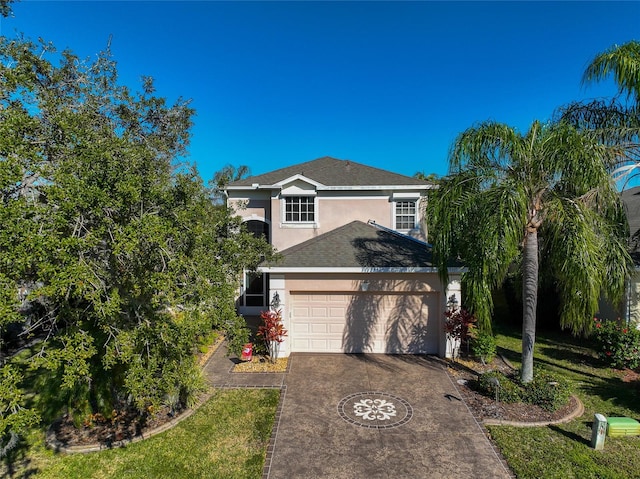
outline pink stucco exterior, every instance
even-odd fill
[[[252,317],[269,308],[280,309],[289,334],[282,345],[281,353],[286,356],[292,352],[364,352],[406,354],[433,354],[446,355],[449,347],[442,329],[443,314],[449,297],[453,295],[460,301],[459,275],[450,274],[452,284],[442,285],[430,259],[424,259],[425,243],[416,244],[415,239],[425,240],[423,213],[431,183],[350,162],[326,157],[232,183],[226,190],[227,203],[245,220],[267,223],[268,239],[283,259],[273,265],[260,267],[260,276],[247,275],[240,294],[238,311]],[[371,250],[359,249],[355,256],[350,256],[363,238],[376,246]],[[382,251],[378,248],[389,248],[386,254],[364,258],[361,252]],[[251,232],[266,232],[253,222]],[[424,248],[418,253],[406,253],[416,248]]]
[[[315,199],[316,215],[315,222],[308,224],[287,224],[283,219],[284,205],[284,197],[276,192],[255,191],[249,196],[246,192],[231,194],[229,198],[228,204],[236,209],[237,213],[246,220],[257,220],[266,221],[270,226],[270,241],[278,251],[282,251],[290,247],[323,234],[350,222],[356,220],[364,222],[371,220],[382,226],[394,229],[394,212],[395,204],[391,192],[360,192],[333,194],[318,192]],[[418,225],[423,223],[420,211],[424,208],[419,208],[417,221]],[[420,207],[426,201],[424,197],[418,201]],[[418,232],[413,232],[417,237],[424,237]],[[416,192],[416,199],[420,198]]]

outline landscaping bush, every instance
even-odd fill
[[[477,320],[474,315],[464,308],[457,308],[448,309],[444,314],[445,317],[444,330],[447,335],[447,341],[451,341],[452,349],[452,354],[454,358],[458,357],[459,349],[462,344],[466,344],[468,349],[470,339],[473,335],[475,324]]]
[[[548,411],[554,411],[560,408],[566,404],[570,395],[570,391],[568,383],[563,379],[549,372],[542,370],[538,370],[534,372],[534,377],[532,381],[523,385],[523,400],[528,403],[536,405]]]
[[[511,377],[499,372],[493,371],[481,374],[478,381],[479,390],[484,394],[491,397],[495,397],[495,385],[491,383],[492,378],[498,379],[499,385],[498,400],[507,403],[524,402],[538,406],[548,411],[554,411],[565,405],[569,399],[570,391],[568,384],[565,380],[549,372],[542,370],[535,370],[533,381],[523,385],[517,377]]]
[[[261,312],[262,323],[258,328],[257,335],[264,340],[271,362],[275,363],[279,354],[280,345],[284,340],[288,333],[283,324],[282,319],[282,310],[272,311],[270,310]]]
[[[491,333],[481,333],[471,340],[471,349],[474,356],[479,357],[484,364],[490,363],[495,358],[496,352],[496,339]]]
[[[491,371],[482,374],[479,376],[478,385],[481,392],[491,397],[495,397],[495,385],[491,383],[491,379],[497,379],[499,383],[499,392],[498,397],[499,401],[510,403],[518,402],[522,402],[522,389],[519,384],[516,384],[515,380],[506,376],[505,374],[495,371]]]
[[[612,366],[616,368],[626,368],[635,369],[640,366],[640,331],[636,329],[620,325],[617,321],[601,320],[594,317],[595,325],[594,336],[599,345],[599,355]]]

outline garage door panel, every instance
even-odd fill
[[[311,308],[311,313],[310,315],[315,318],[326,318],[329,316],[327,307],[315,307]]]
[[[310,332],[313,334],[325,334],[329,332],[329,326],[327,323],[323,322],[319,322],[315,323],[310,324]]]
[[[311,312],[309,308],[305,306],[306,307],[298,307],[294,305],[292,309],[292,314],[297,318],[311,317]]]
[[[293,293],[292,298],[293,312],[291,342],[293,352],[346,352],[364,352],[387,353],[438,353],[438,297],[437,293],[417,294],[389,294],[385,295],[365,294],[348,295],[344,294],[307,294],[301,295]]]
[[[293,322],[291,328],[291,333],[295,334],[297,338],[298,334],[302,334],[309,333],[311,328],[311,324],[308,322]]]
[[[337,323],[333,324],[329,324],[329,333],[335,335],[337,334],[342,335],[342,334],[344,330],[344,323]]]

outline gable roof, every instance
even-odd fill
[[[629,252],[636,266],[640,266],[640,187],[633,187],[622,192],[621,197],[625,205],[626,213],[630,231],[629,248]]]
[[[351,186],[414,186],[424,188],[432,184],[430,182],[368,166],[348,160],[341,160],[326,156],[314,160],[283,168],[260,175],[250,177],[229,183],[227,188],[234,189],[240,187],[250,187],[257,184],[262,186],[269,185],[275,185],[293,177],[300,176],[311,180],[326,186],[346,187]]]
[[[397,232],[359,221],[354,221],[345,225],[282,251],[280,261],[267,265],[267,269],[278,268],[364,268],[379,269],[434,268],[430,246],[423,242]]]

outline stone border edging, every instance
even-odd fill
[[[519,421],[510,421],[495,419],[486,419],[482,421],[482,424],[486,426],[505,426],[528,427],[540,427],[559,424],[566,423],[574,419],[574,418],[582,416],[584,412],[584,406],[578,397],[574,395],[570,397],[575,399],[577,403],[576,408],[566,416],[558,420],[552,421],[525,422]]]
[[[58,439],[53,429],[56,422],[52,423],[46,431],[45,440],[45,445],[55,451],[70,454],[83,454],[118,448],[152,437],[172,428],[189,417],[207,401],[213,396],[213,389],[211,386],[208,391],[201,396],[193,407],[186,409],[173,419],[143,434],[137,435],[132,438],[116,441],[109,443],[96,443],[84,445],[66,446]],[[225,339],[224,335],[220,335],[206,354],[200,359],[199,364],[200,368],[204,368],[211,360],[213,356]]]
[[[209,391],[203,395],[193,407],[185,409],[184,411],[173,419],[143,434],[137,435],[132,438],[108,443],[95,443],[86,445],[66,446],[58,440],[53,429],[55,422],[47,429],[45,441],[46,446],[57,452],[69,454],[82,454],[118,448],[150,438],[172,428],[189,417],[201,406],[213,396],[213,391]]]

